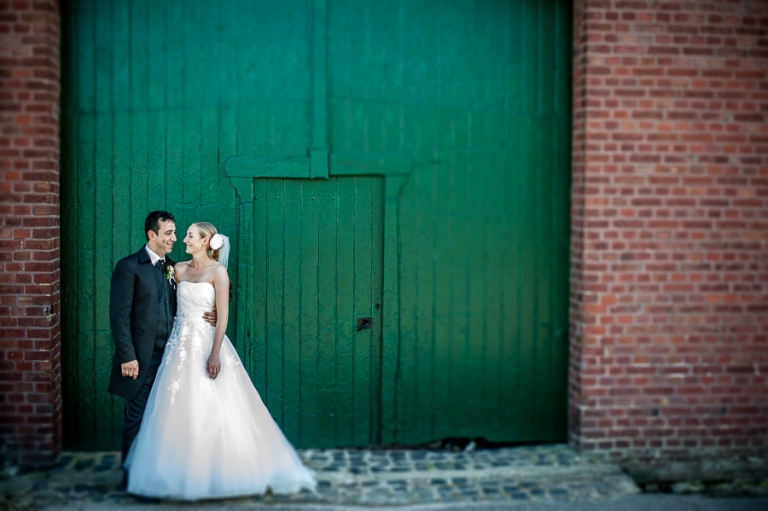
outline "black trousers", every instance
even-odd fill
[[[145,369],[139,367],[140,375],[143,370],[145,374],[143,383],[137,395],[132,400],[126,400],[124,412],[123,427],[122,459],[124,463],[131,446],[139,431],[151,389],[153,385],[161,362],[164,350],[156,348],[153,353],[149,367]]]

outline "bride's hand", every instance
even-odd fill
[[[219,354],[217,353],[211,353],[208,359],[207,364],[207,370],[210,378],[215,380],[220,371],[221,366]]]
[[[203,313],[203,317],[206,322],[215,327],[217,322],[217,314],[216,307],[214,306],[212,311]]]

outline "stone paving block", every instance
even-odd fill
[[[461,452],[386,450],[308,450],[300,452],[303,460],[316,474],[319,483],[315,492],[304,491],[293,495],[272,495],[244,497],[225,501],[227,505],[266,503],[390,505],[444,503],[454,502],[571,501],[592,500],[636,493],[638,488],[616,467],[586,460],[564,445],[555,445]],[[118,453],[64,453],[50,471],[20,475],[0,483],[1,492],[20,509],[54,508],[58,505],[104,502],[126,505],[149,500],[130,496],[118,488],[122,476]]]

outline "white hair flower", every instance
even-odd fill
[[[209,244],[211,249],[216,250],[220,249],[223,245],[224,241],[224,237],[216,232],[211,238]]]

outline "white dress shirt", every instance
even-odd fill
[[[165,261],[165,257],[162,257],[158,255],[147,246],[149,245],[145,245],[145,248],[151,260],[152,265],[156,264],[158,260],[162,260]]]

